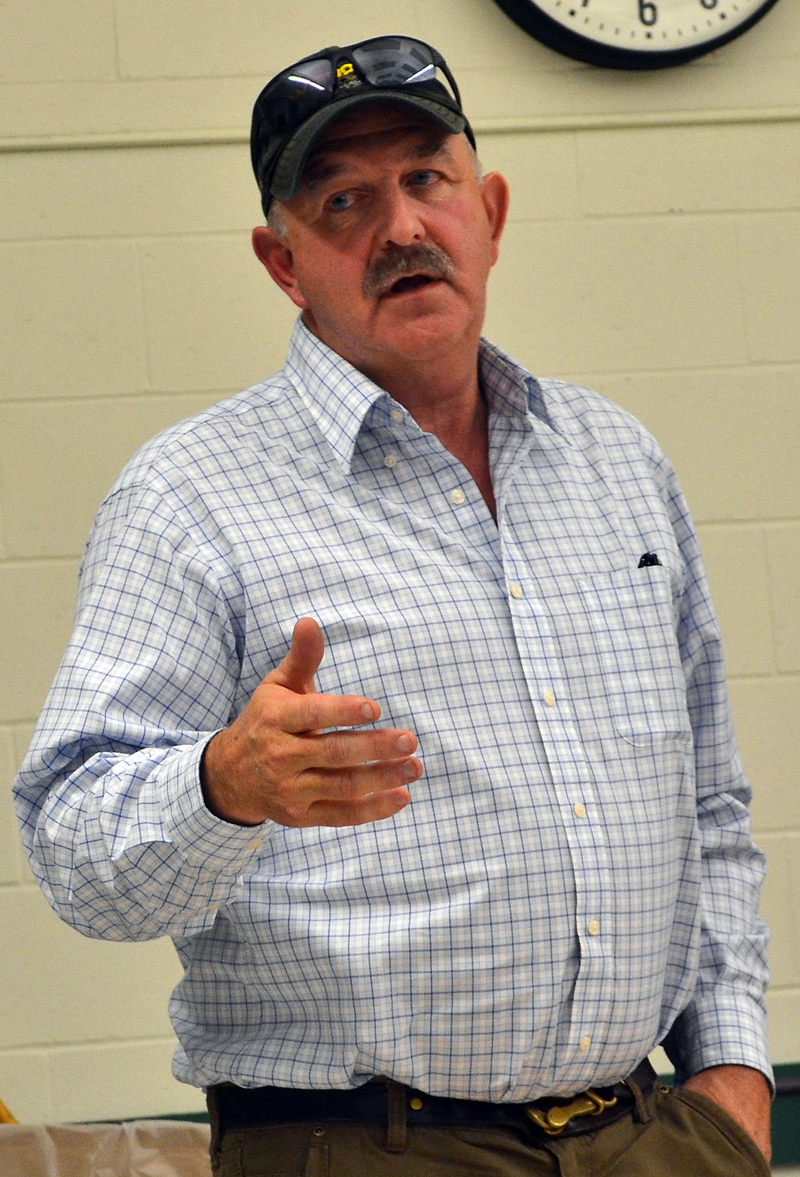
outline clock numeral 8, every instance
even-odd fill
[[[656,24],[658,17],[658,11],[656,5],[649,0],[639,0],[639,17],[642,23],[647,26],[652,26]],[[713,0],[714,4],[717,0]]]

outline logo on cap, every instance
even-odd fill
[[[358,86],[362,84],[352,62],[345,62],[338,66],[336,74],[339,89],[344,88]]]

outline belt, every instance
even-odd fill
[[[613,1085],[589,1089],[570,1098],[544,1097],[528,1103],[494,1103],[429,1095],[381,1077],[351,1090],[311,1090],[271,1087],[247,1089],[226,1083],[208,1088],[209,1109],[221,1135],[230,1130],[281,1124],[333,1122],[364,1122],[387,1123],[391,1104],[402,1113],[408,1126],[480,1127],[490,1125],[526,1129],[536,1139],[545,1140],[591,1133],[629,1114],[654,1087],[655,1071],[645,1059],[628,1078]],[[398,1094],[405,1104],[397,1108]]]

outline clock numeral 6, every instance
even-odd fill
[[[639,10],[639,17],[642,23],[647,26],[652,26],[656,24],[658,17],[658,11],[656,5],[649,0],[638,0]]]
[[[717,6],[718,0],[700,0],[700,3],[703,8],[709,10],[714,8]]]

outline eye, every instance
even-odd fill
[[[412,174],[410,178],[410,183],[415,186],[420,187],[424,187],[429,186],[434,183],[437,177],[437,173],[430,169],[420,169]]]
[[[332,211],[337,212],[347,211],[354,204],[354,198],[352,194],[348,192],[341,192],[331,197],[328,202],[328,206]]]

